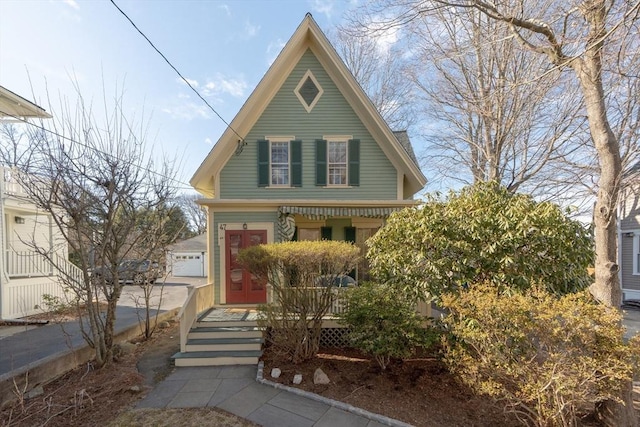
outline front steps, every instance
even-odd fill
[[[223,308],[214,308],[200,318],[189,331],[185,348],[185,352],[176,353],[173,357],[175,366],[211,366],[234,365],[256,365],[262,353],[261,349],[263,343],[262,330],[258,327],[254,317],[237,309]],[[227,310],[231,313],[223,313]]]

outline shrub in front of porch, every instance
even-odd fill
[[[310,359],[318,353],[323,316],[327,314],[338,295],[338,289],[334,285],[338,276],[347,274],[354,269],[358,262],[360,249],[350,243],[337,241],[305,241],[303,242],[285,242],[254,246],[241,250],[238,256],[238,262],[256,276],[268,281],[268,303],[259,307],[259,325],[268,329],[267,340],[276,352],[283,353],[295,363]]]
[[[413,355],[416,349],[429,347],[437,342],[439,336],[436,330],[425,324],[425,318],[418,314],[415,309],[415,304],[407,299],[403,294],[396,289],[387,285],[373,282],[369,282],[348,291],[346,297],[347,309],[344,313],[340,314],[341,322],[348,326],[350,331],[347,336],[350,343],[355,347],[372,356],[376,361],[382,370],[386,369],[392,359],[405,359]]]

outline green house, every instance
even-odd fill
[[[391,212],[415,204],[413,197],[427,182],[418,165],[406,132],[392,132],[309,13],[191,179],[191,185],[205,197],[201,203],[208,208],[208,278],[213,287],[214,305],[262,303],[266,301],[265,286],[239,267],[234,259],[239,250],[250,245],[287,240],[333,239],[351,241],[364,248],[364,242],[380,228]],[[360,280],[367,277],[367,266],[363,261],[355,273]]]

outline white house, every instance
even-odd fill
[[[17,169],[9,167],[0,167],[0,319],[13,319],[37,313],[42,310],[44,294],[61,297],[65,296],[60,280],[52,264],[45,257],[34,250],[34,243],[41,248],[47,248],[51,254],[63,263],[68,263],[67,245],[49,214],[40,210],[29,198],[19,179],[20,173]],[[52,118],[45,110],[0,85],[0,122],[16,122],[33,118]]]

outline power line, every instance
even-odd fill
[[[138,32],[165,61],[178,75],[182,80],[207,106],[222,122],[238,136],[244,145],[244,138],[221,116],[210,104],[192,85],[180,72],[167,58],[154,44],[138,27],[126,13],[116,4],[114,0],[110,0],[111,2],[118,10],[131,24]]]
[[[7,112],[0,110],[0,115],[8,116],[18,121],[26,124],[56,136],[57,137],[101,154],[110,158],[125,162],[131,165],[135,164],[131,161],[126,161],[106,152],[82,142],[78,141],[47,128]],[[144,166],[140,165],[134,165],[141,169],[149,173],[168,180],[180,185],[177,189],[192,189],[193,187],[188,184],[173,177],[168,176]]]

